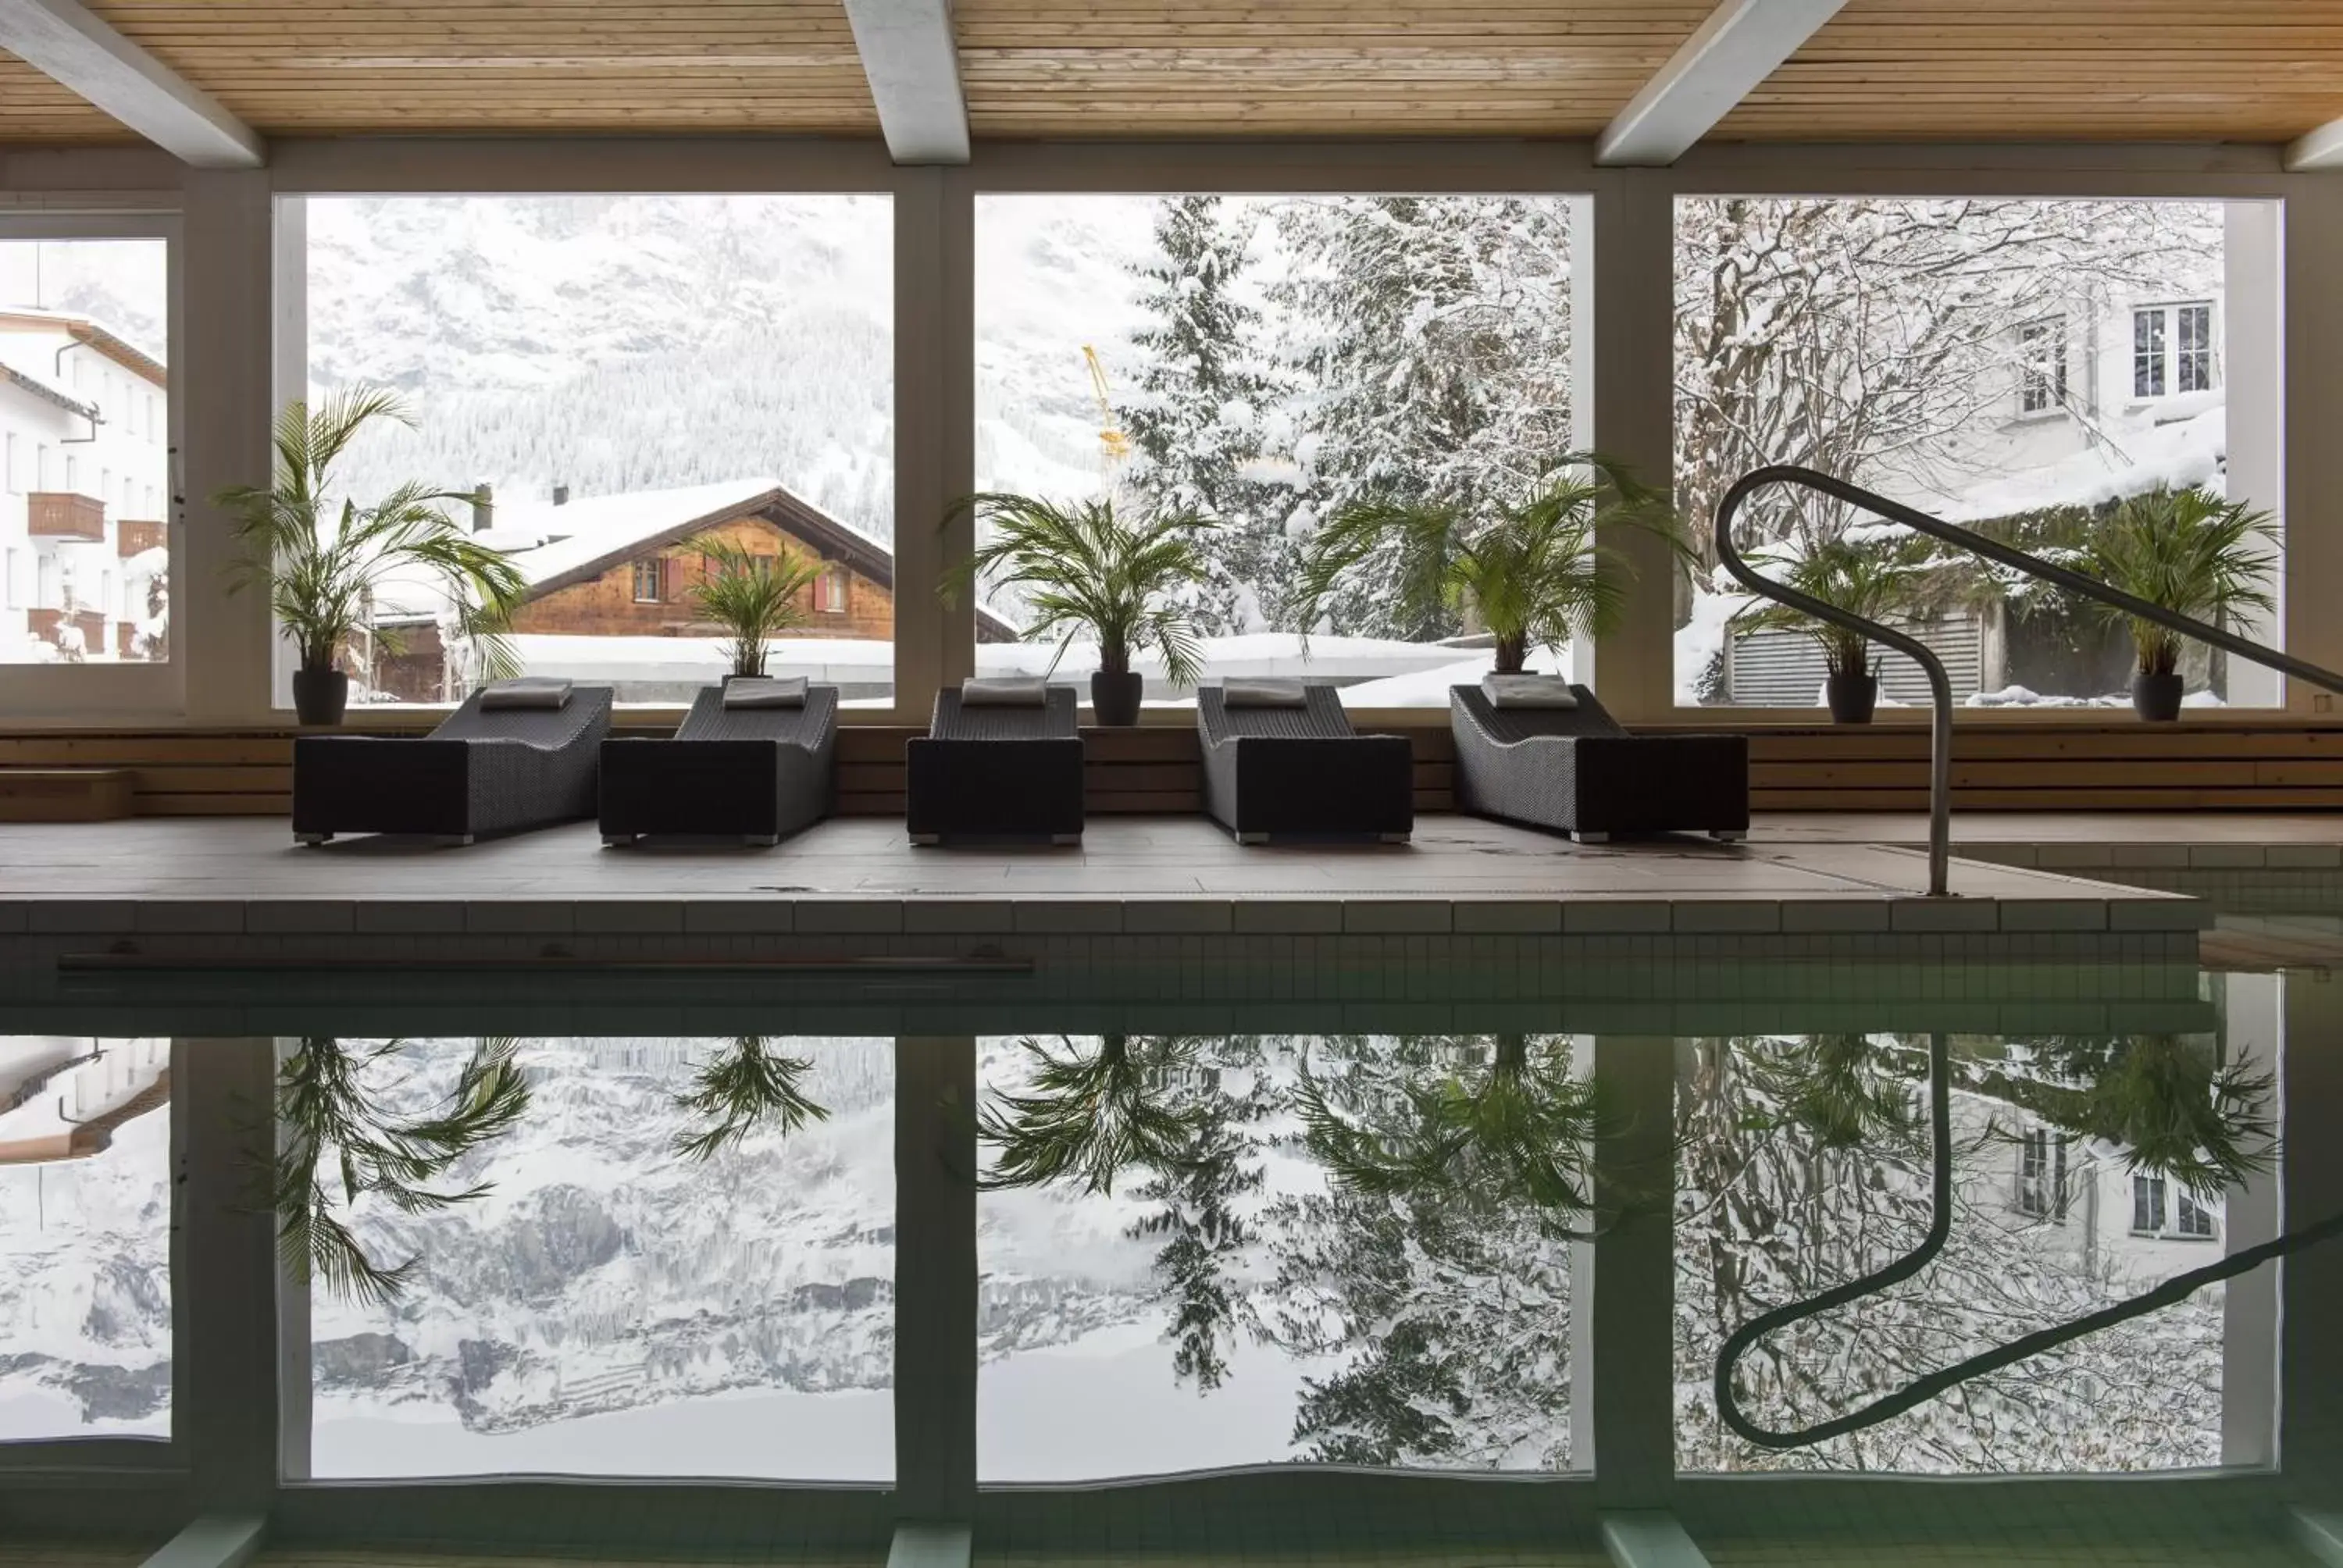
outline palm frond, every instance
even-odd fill
[[[1500,669],[1517,668],[1529,648],[1558,648],[1579,636],[1601,635],[1616,628],[1632,572],[1624,556],[1602,541],[1620,528],[1654,534],[1683,551],[1683,534],[1663,494],[1638,482],[1624,465],[1597,454],[1579,453],[1562,457],[1547,478],[1516,501],[1490,503],[1479,512],[1444,501],[1369,498],[1340,508],[1326,520],[1303,556],[1296,610],[1304,637],[1322,624],[1343,582],[1368,561],[1397,556],[1400,607],[1409,617],[1468,616],[1493,637]]]
[[[691,1092],[675,1097],[678,1107],[709,1121],[699,1132],[679,1132],[672,1144],[677,1154],[704,1161],[739,1142],[761,1127],[770,1127],[786,1136],[810,1121],[827,1120],[830,1111],[803,1093],[799,1082],[813,1065],[809,1060],[781,1055],[762,1037],[739,1037],[698,1068]]]
[[[2228,502],[2199,487],[2177,491],[2162,487],[2127,499],[2093,530],[2084,549],[2087,572],[2113,587],[2160,608],[2219,626],[2247,611],[2273,612],[2277,605],[2269,588],[2275,568],[2271,516],[2243,501]],[[2101,614],[2129,625],[2141,671],[2167,676],[2177,668],[2187,637],[2152,621],[2126,616],[2111,607],[2097,607]]]
[[[946,523],[971,515],[979,526],[980,542],[969,556],[948,566],[940,589],[948,605],[962,602],[980,582],[994,592],[1016,592],[1022,599],[1027,639],[1060,643],[1052,669],[1073,640],[1086,631],[1097,638],[1102,671],[1125,672],[1133,652],[1151,649],[1164,660],[1167,677],[1179,685],[1192,685],[1201,672],[1201,643],[1179,604],[1179,594],[1208,581],[1209,568],[1199,539],[1216,526],[1192,511],[1164,510],[1130,523],[1118,515],[1111,498],[1065,503],[1012,494],[987,492],[966,497],[948,512]]]
[[[275,471],[267,486],[234,486],[215,492],[214,502],[230,515],[241,550],[226,573],[231,592],[257,586],[268,592],[273,614],[297,646],[304,668],[331,668],[361,624],[374,586],[396,571],[418,568],[437,578],[458,610],[458,623],[476,612],[499,620],[519,603],[527,586],[505,554],[468,535],[442,508],[469,497],[414,483],[401,485],[370,506],[345,498],[334,505],[334,466],[369,424],[378,419],[412,423],[396,393],[355,387],[331,395],[317,405],[296,399],[280,411],[274,428]]]
[[[400,1050],[400,1040],[356,1047],[330,1038],[309,1038],[286,1059],[277,1079],[277,1152],[270,1164],[270,1200],[277,1216],[278,1256],[291,1279],[320,1282],[336,1295],[375,1304],[386,1304],[402,1291],[416,1260],[387,1266],[371,1258],[344,1213],[371,1198],[400,1214],[424,1213],[478,1199],[492,1189],[485,1182],[449,1191],[427,1186],[518,1122],[529,1108],[531,1091],[510,1038],[478,1040],[447,1096],[422,1119],[401,1121],[384,1115],[369,1068]]]
[[[826,568],[818,558],[791,551],[762,556],[724,538],[705,535],[686,542],[702,556],[707,570],[689,592],[702,612],[728,633],[727,653],[735,675],[762,676],[767,668],[768,643],[808,619],[800,599]]]

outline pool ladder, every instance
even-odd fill
[[[1952,710],[1949,678],[1940,658],[1917,638],[1876,621],[1840,608],[1757,574],[1733,546],[1731,526],[1746,498],[1764,487],[1785,483],[1817,492],[1964,550],[2332,692],[2343,693],[2343,675],[2205,622],[2159,607],[2071,569],[2047,561],[1810,467],[1784,464],[1759,467],[1744,475],[1721,497],[1715,514],[1714,537],[1717,557],[1732,576],[1753,592],[1826,622],[1853,630],[1906,655],[1920,666],[1928,679],[1932,699],[1928,896],[1948,897]]]

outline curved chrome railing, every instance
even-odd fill
[[[1929,680],[1933,704],[1930,789],[1929,897],[1948,894],[1952,706],[1949,679],[1940,659],[1916,638],[1756,574],[1732,544],[1732,525],[1743,503],[1756,490],[1771,484],[1792,484],[1814,490],[1990,560],[2333,692],[2343,692],[2343,675],[2123,592],[2087,576],[1949,523],[1825,473],[1798,465],[1772,465],[1745,473],[1721,498],[1715,515],[1715,548],[1726,570],[1752,592],[1888,646],[1917,662]]]

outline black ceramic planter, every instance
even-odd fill
[[[1833,673],[1826,677],[1827,703],[1834,722],[1844,724],[1867,724],[1873,720],[1878,692],[1878,677],[1869,673]]]
[[[1092,674],[1091,683],[1094,720],[1098,725],[1111,727],[1131,727],[1138,722],[1143,688],[1143,675],[1135,671],[1114,673],[1100,671]]]
[[[2170,722],[2179,719],[2185,687],[2184,678],[2177,673],[2165,674],[2137,672],[2132,684],[2133,706],[2141,719],[2157,722]]]
[[[339,669],[317,670],[303,668],[294,671],[292,681],[297,721],[306,726],[337,726],[345,717],[349,684],[349,675]]]

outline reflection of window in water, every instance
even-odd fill
[[[2167,1183],[2164,1178],[2142,1174],[2133,1177],[2133,1229],[2134,1233],[2210,1240],[2217,1232],[2211,1207],[2186,1188],[2177,1188],[2171,1192],[2172,1204],[2167,1211]]]
[[[2067,1214],[2066,1166],[2067,1140],[2043,1128],[2028,1131],[2021,1144],[2017,1206],[2022,1213],[2063,1221]]]

